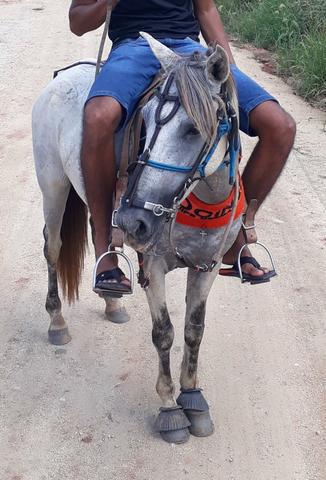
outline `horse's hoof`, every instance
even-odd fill
[[[199,437],[206,437],[212,435],[214,432],[214,425],[211,419],[209,411],[203,412],[187,410],[185,413],[191,424],[189,428],[189,432],[194,436]]]
[[[159,431],[163,440],[169,443],[180,444],[187,442],[190,436],[188,427],[190,426],[190,423],[180,406],[177,406],[169,408],[160,408],[160,412],[157,418],[155,426],[157,431]]]
[[[185,414],[190,421],[189,432],[193,435],[199,437],[206,437],[212,435],[214,432],[214,425],[210,416],[208,404],[201,391],[201,389],[182,389],[177,401],[177,402],[183,409]]]
[[[116,324],[120,324],[127,323],[130,319],[129,315],[126,310],[124,306],[115,310],[106,311],[106,316],[109,321]]]
[[[54,345],[61,346],[66,344],[70,342],[71,341],[71,337],[69,333],[68,327],[65,327],[65,328],[53,330],[48,329],[48,334],[49,342]]]
[[[174,444],[178,444],[178,445],[186,443],[189,439],[190,438],[190,434],[188,428],[184,428],[186,429],[182,429],[173,431],[165,431],[160,432],[160,434],[163,440],[168,443]]]

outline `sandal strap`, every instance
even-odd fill
[[[123,271],[118,267],[115,268],[101,273],[99,273],[96,277],[96,283],[103,281],[113,280],[117,282],[118,283],[120,283],[125,275]]]
[[[253,257],[249,256],[244,256],[240,258],[240,265],[242,266],[246,264],[250,264],[255,267],[255,268],[260,269],[261,267],[257,260]],[[239,271],[238,266],[238,262],[235,262],[233,266],[232,267],[234,270],[238,272]]]

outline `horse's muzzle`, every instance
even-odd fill
[[[155,243],[161,230],[160,226],[162,223],[161,219],[157,217],[150,212],[137,208],[121,206],[116,214],[115,220],[119,228],[126,234],[128,243],[131,247],[140,252],[145,253],[151,249]]]

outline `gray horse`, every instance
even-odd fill
[[[228,135],[222,133],[216,146],[216,139],[220,121],[226,114],[226,98],[237,112],[236,97],[226,53],[219,47],[209,50],[207,55],[196,53],[190,58],[181,58],[157,41],[145,35],[162,66],[164,77],[158,92],[145,106],[142,112],[146,128],[146,162],[139,162],[130,178],[131,183],[115,218],[119,226],[124,231],[127,243],[144,256],[144,276],[148,282],[146,292],[153,323],[152,338],[159,357],[159,372],[156,388],[162,403],[156,426],[167,442],[184,443],[191,433],[198,436],[208,436],[214,431],[207,403],[197,383],[197,368],[199,349],[204,330],[206,300],[217,273],[222,256],[234,242],[241,224],[241,216],[231,216],[229,222],[206,228],[208,222],[201,216],[196,224],[187,204],[190,195],[200,203],[200,208],[218,205],[226,199],[234,204],[237,194],[229,181]],[[33,111],[33,140],[36,171],[43,197],[45,224],[44,232],[45,244],[44,251],[48,266],[48,291],[46,308],[50,316],[49,338],[51,343],[62,345],[70,340],[68,328],[62,315],[58,288],[57,275],[61,281],[63,292],[70,302],[78,298],[78,286],[82,272],[87,236],[87,205],[80,164],[83,106],[94,77],[94,66],[85,64],[63,72],[49,84],[36,102]],[[185,345],[180,377],[181,393],[175,400],[175,390],[170,371],[170,352],[174,334],[165,300],[165,275],[177,267],[188,267],[185,327]],[[105,297],[107,317],[114,322],[127,321],[127,314],[116,299]],[[121,149],[121,136],[117,136],[116,148],[118,159]],[[157,117],[167,120],[162,122],[157,133]],[[183,219],[192,218],[190,224]]]

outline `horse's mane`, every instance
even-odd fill
[[[219,121],[216,109],[216,104],[218,104],[218,109],[221,114],[225,113],[225,107],[224,103],[218,95],[216,85],[212,86],[212,81],[208,77],[206,68],[207,56],[200,52],[195,52],[189,57],[185,57],[178,61],[173,70],[175,77],[176,84],[182,105],[202,137],[209,142],[210,146],[216,140],[216,134]],[[237,112],[237,103],[234,83],[231,74],[226,81],[226,90],[233,105]],[[212,53],[213,49],[210,49],[208,54]]]

